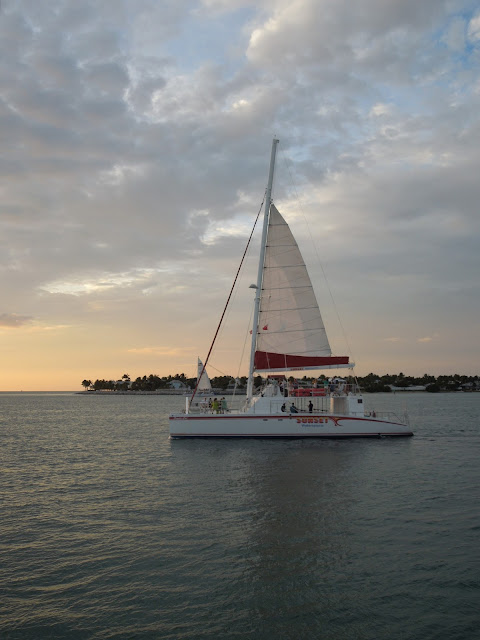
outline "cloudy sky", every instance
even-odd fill
[[[476,0],[111,0],[2,0],[0,11],[0,350],[0,390],[68,390],[81,388],[81,380],[182,372],[194,376],[197,356],[205,357],[265,189],[272,136],[280,137],[274,200],[290,223],[309,264],[335,355],[351,354],[357,373],[479,373],[480,263],[480,10]],[[255,266],[254,247],[209,368],[210,375],[246,373],[247,357],[243,350],[249,327]]]

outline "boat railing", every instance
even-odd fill
[[[401,424],[409,424],[409,418],[407,413],[400,415],[398,413],[390,411],[379,411],[374,410],[370,411],[366,411],[365,416],[396,423]]]
[[[312,397],[319,397],[342,396],[351,394],[356,395],[360,393],[360,389],[358,385],[341,382],[339,383],[331,383],[320,386],[314,386],[306,387],[302,386],[294,387],[290,386],[285,389],[284,392],[285,397],[291,398]]]
[[[267,379],[266,383],[255,389],[255,395],[259,395],[267,397],[275,397],[282,396],[286,398],[317,397],[340,396],[352,394],[356,395],[361,393],[358,384],[343,381],[335,381],[314,383],[306,384],[302,381],[294,383],[292,382],[278,384],[276,381],[272,382]]]
[[[246,400],[241,410],[245,412],[262,415],[263,414],[276,414],[283,416],[293,415],[297,413],[305,415],[312,412],[319,413],[327,413],[330,409],[330,397],[283,397],[279,396],[270,398],[261,396],[255,397],[251,400]],[[310,402],[312,405],[311,410],[309,406]],[[282,412],[282,404],[284,408]]]
[[[239,396],[233,396],[219,397],[215,406],[214,405],[214,399],[210,398],[200,399],[188,407],[188,413],[205,414],[209,415],[218,414],[226,414],[237,411],[243,407],[245,400],[245,396]]]

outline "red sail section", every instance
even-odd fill
[[[349,356],[302,356],[281,354],[262,351],[256,351],[255,354],[254,366],[255,370],[291,369],[291,370],[307,368],[312,368],[333,367],[339,365],[347,365],[349,362]]]

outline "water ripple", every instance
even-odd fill
[[[430,397],[427,393],[408,399],[417,436],[410,440],[346,441],[169,441],[166,413],[182,403],[182,398],[148,397],[89,397],[73,395],[0,394],[0,436],[1,560],[0,637],[5,640],[154,638],[192,640],[217,638],[357,640],[376,638],[451,640],[473,638],[480,627],[478,610],[479,584],[478,532],[480,528],[478,460],[480,393]],[[367,401],[378,410],[393,398],[372,395]]]

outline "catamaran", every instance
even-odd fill
[[[226,404],[214,398],[212,402],[201,402],[197,396],[211,349],[197,377],[197,388],[186,399],[186,409],[180,413],[172,413],[169,417],[170,436],[174,438],[209,437],[302,437],[331,438],[397,436],[413,436],[407,417],[399,418],[392,414],[383,414],[366,411],[358,384],[349,384],[342,378],[334,377],[325,383],[317,382],[309,386],[298,386],[285,376],[288,372],[310,370],[354,369],[347,356],[333,356],[312,284],[301,253],[288,225],[272,201],[272,190],[277,146],[279,141],[275,138],[272,144],[269,173],[264,206],[262,237],[258,268],[257,283],[251,286],[255,291],[253,322],[249,370],[246,398],[237,409],[227,408]],[[254,376],[262,373],[267,374],[267,383],[259,390],[254,390]]]

